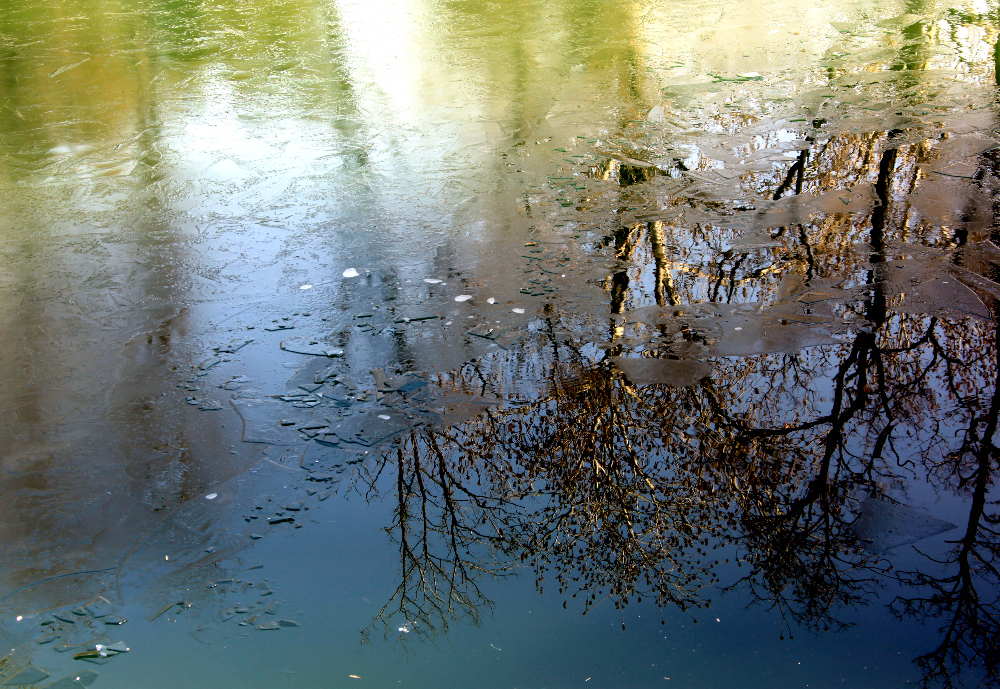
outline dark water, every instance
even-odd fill
[[[995,2],[706,3],[694,0],[501,2],[260,0],[2,0],[0,17],[0,413],[0,682],[10,686],[128,688],[542,687],[723,689],[789,687],[987,687],[1000,685],[998,543],[1000,256],[1000,125],[997,100],[998,8]]]

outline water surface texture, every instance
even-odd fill
[[[0,4],[0,544],[0,685],[57,689],[266,688],[696,689],[1000,687],[997,477],[1000,466],[1000,122],[997,1],[773,0],[3,0]]]

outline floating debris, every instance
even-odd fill
[[[345,278],[356,278],[361,274],[354,268],[348,268],[343,271],[342,276]]]
[[[711,73],[707,74],[717,83],[730,82],[740,83],[754,81],[761,81],[765,78],[757,72],[750,72],[731,76],[726,76],[715,73]]]
[[[335,474],[319,473],[311,473],[306,477],[306,481],[317,483],[328,483],[335,482],[338,478]]]
[[[426,316],[421,316],[405,317],[397,319],[392,322],[396,323],[404,323],[419,322],[438,319],[439,317],[435,315],[424,315]]]
[[[56,78],[63,74],[84,64],[93,59],[89,56],[81,60],[73,63],[62,66],[51,72],[48,76],[52,79]]]
[[[204,496],[206,500],[214,500],[218,497],[218,493],[213,492],[208,494]]]
[[[213,351],[217,354],[227,353],[234,354],[255,341],[252,339],[243,339],[232,343],[215,347],[213,347]]]
[[[307,338],[292,338],[281,342],[280,347],[282,350],[294,353],[332,358],[333,357],[339,357],[344,355],[344,350],[339,348],[333,347],[318,340]]]
[[[459,302],[459,303],[469,301],[474,297],[472,295],[464,294],[454,297],[454,301]]]
[[[162,608],[155,614],[151,617],[149,621],[154,621],[169,611],[176,607],[185,608],[190,607],[190,604],[185,601],[179,601],[177,602],[169,603]]]
[[[121,641],[109,644],[95,644],[94,647],[74,654],[73,659],[87,661],[101,659],[108,659],[118,655],[131,652],[131,649]]]

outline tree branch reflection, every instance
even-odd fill
[[[996,271],[986,223],[969,220],[939,224],[919,199],[933,184],[921,170],[938,155],[934,143],[893,129],[870,136],[842,135],[814,141],[773,183],[772,204],[756,215],[778,248],[720,251],[699,244],[713,242],[713,226],[656,220],[620,227],[608,239],[621,268],[606,280],[612,328],[599,356],[554,308],[537,336],[516,350],[470,364],[453,377],[455,389],[477,389],[517,375],[526,360],[538,371],[533,398],[497,408],[446,430],[423,428],[413,432],[368,476],[370,490],[391,489],[397,505],[389,531],[399,544],[401,582],[375,623],[404,620],[427,632],[445,627],[458,615],[478,619],[478,609],[489,604],[482,578],[529,568],[540,587],[554,585],[568,606],[575,598],[584,612],[605,599],[620,607],[650,599],[663,608],[687,610],[707,605],[718,588],[746,594],[784,618],[788,629],[840,630],[851,624],[851,610],[898,588],[892,608],[898,615],[943,620],[940,646],[915,660],[928,685],[952,686],[980,671],[997,684],[997,517],[987,509],[998,453],[993,443],[1000,401],[996,308],[990,288]],[[972,496],[965,532],[945,560],[929,556],[919,569],[896,569],[896,553],[879,547],[860,525],[870,505],[898,505],[906,481],[925,478],[938,489]],[[855,186],[868,179],[873,193],[853,196],[845,213],[824,205],[784,207],[780,199],[822,199],[846,180]],[[754,351],[739,349],[741,326],[727,329],[729,323],[763,323]],[[997,175],[989,165],[967,191],[972,208]],[[826,326],[830,338],[817,348],[807,338]],[[846,160],[856,167],[829,172]],[[710,311],[723,303],[737,309]]]

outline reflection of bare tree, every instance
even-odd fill
[[[989,491],[1000,468],[1000,451],[995,442],[1000,415],[1000,317],[996,318],[993,334],[993,348],[981,353],[979,362],[993,390],[988,394],[975,395],[968,387],[956,383],[956,370],[969,360],[948,359],[950,388],[960,397],[968,421],[957,435],[961,442],[958,447],[937,457],[925,458],[925,467],[931,475],[969,497],[968,515],[961,536],[944,558],[927,557],[931,564],[926,571],[909,570],[898,573],[898,578],[912,590],[898,596],[892,605],[897,614],[937,621],[942,639],[937,646],[915,659],[924,674],[925,685],[954,687],[963,667],[983,665],[991,686],[1000,683],[1000,650],[995,642],[1000,632],[1000,569],[997,564],[1000,547],[999,533],[1000,515],[990,511]],[[982,154],[980,171],[976,176],[982,184],[997,183],[1000,158],[994,150]],[[992,211],[996,234],[1000,210],[995,193]],[[996,313],[995,296],[987,294]]]
[[[734,413],[722,379],[750,381],[762,392],[757,407],[783,385],[815,382],[803,373],[819,374],[831,363],[822,357],[800,359],[793,374],[767,356],[729,368],[697,387],[636,386],[611,366],[552,370],[549,397],[528,407],[496,411],[448,432],[428,431],[410,437],[393,457],[384,457],[381,470],[396,473],[397,519],[390,528],[400,541],[403,578],[391,610],[406,619],[442,619],[483,599],[475,578],[485,572],[506,571],[517,559],[532,566],[541,580],[550,577],[568,597],[584,596],[586,607],[605,595],[619,605],[650,595],[663,605],[686,607],[704,602],[699,589],[714,579],[712,554],[727,543],[740,549],[748,570],[745,581],[758,596],[798,622],[821,628],[836,623],[837,608],[865,601],[884,562],[864,549],[851,524],[861,499],[880,494],[886,481],[901,472],[892,443],[892,433],[907,434],[933,377],[949,364],[944,358],[915,377],[904,375],[910,359],[925,360],[930,340],[947,332],[916,338],[915,346],[877,346],[871,333],[861,333],[832,370],[833,407],[779,426],[766,422],[770,411]],[[547,346],[560,349],[562,361],[580,361],[569,346],[552,341]],[[929,458],[939,451],[933,432],[921,440]],[[878,365],[899,373],[873,385]],[[937,343],[947,351],[962,342],[956,337]],[[932,331],[941,327],[932,319],[925,319]]]
[[[613,327],[603,351],[664,368],[689,366],[691,357],[714,358],[712,377],[674,385],[636,375],[610,358],[596,365],[583,354],[580,335],[551,315],[544,337],[504,356],[470,365],[455,378],[477,388],[511,375],[522,360],[537,360],[542,371],[533,401],[496,410],[448,430],[414,433],[378,470],[395,476],[396,514],[390,529],[400,543],[402,583],[382,613],[435,626],[486,601],[478,576],[524,564],[586,608],[605,598],[621,606],[647,597],[680,610],[703,604],[719,570],[716,559],[732,558],[742,567],[739,585],[792,623],[818,629],[843,626],[842,611],[867,602],[890,580],[905,587],[894,607],[899,613],[947,620],[940,648],[917,660],[929,683],[958,682],[967,667],[996,684],[996,603],[982,593],[996,589],[996,518],[987,513],[997,417],[997,333],[984,303],[989,290],[972,293],[948,272],[949,251],[957,246],[977,257],[953,273],[971,284],[986,285],[994,275],[989,253],[976,250],[984,235],[956,216],[940,222],[918,196],[942,181],[920,173],[935,158],[937,142],[891,130],[813,140],[786,172],[774,177],[752,227],[780,246],[738,250],[717,246],[725,229],[716,223],[657,220],[626,224],[608,236],[621,268],[606,281]],[[958,573],[941,578],[931,562],[919,571],[893,572],[891,556],[873,551],[854,526],[866,500],[892,500],[892,484],[918,476],[928,468],[935,486],[972,493],[969,527],[948,563]],[[698,314],[697,303],[752,304],[759,314],[784,314],[778,321],[846,322],[846,337],[827,347],[759,352],[739,358],[719,358],[733,332]],[[826,205],[824,194],[866,186],[871,192],[845,194]],[[721,211],[690,202],[697,218]],[[976,184],[992,185],[994,173],[986,169]]]
[[[804,467],[813,467],[804,491],[799,488],[780,495],[780,500],[761,503],[752,497],[743,515],[743,525],[752,571],[744,578],[759,599],[768,600],[783,614],[808,625],[826,627],[838,623],[834,616],[838,607],[862,603],[870,592],[876,562],[866,555],[850,525],[860,492],[879,493],[874,477],[890,474],[881,461],[882,448],[893,426],[887,423],[871,452],[858,463],[851,461],[846,443],[850,424],[858,414],[869,407],[869,368],[873,339],[869,333],[860,334],[835,373],[832,406],[828,414],[805,424],[781,429],[754,429],[749,433],[788,437],[808,429],[811,438],[800,438],[789,448]],[[797,446],[822,446],[822,455],[811,462]]]
[[[1000,674],[1000,650],[995,642],[1000,632],[1000,570],[996,564],[1000,548],[997,527],[1000,515],[988,511],[988,491],[1000,462],[1000,453],[993,442],[1000,413],[1000,378],[995,383],[988,410],[971,420],[960,447],[942,460],[931,463],[930,471],[946,473],[948,479],[971,496],[968,517],[962,535],[945,559],[934,561],[936,572],[906,571],[899,574],[902,581],[916,591],[898,596],[893,607],[899,614],[940,621],[941,641],[937,647],[916,659],[924,674],[926,682],[948,687],[954,686],[953,678],[966,666],[984,665],[990,680],[995,684]]]
[[[658,603],[687,607],[702,602],[698,590],[711,573],[698,556],[700,534],[719,528],[718,516],[701,500],[691,484],[694,477],[666,472],[666,442],[680,442],[682,429],[671,422],[685,420],[664,412],[668,397],[646,397],[626,379],[610,369],[593,369],[561,383],[562,394],[543,405],[540,414],[488,418],[483,429],[492,440],[494,456],[519,457],[523,468],[518,494],[526,497],[533,489],[536,503],[519,526],[514,546],[533,563],[540,576],[551,571],[562,592],[586,594],[585,607],[607,594],[616,604],[625,604],[633,597],[654,596]],[[656,435],[643,432],[660,421],[663,425]]]
[[[373,489],[383,471],[394,472],[396,504],[393,523],[386,529],[398,539],[400,561],[400,583],[390,600],[380,611],[377,618],[386,620],[394,616],[418,625],[417,630],[427,633],[439,626],[446,628],[452,618],[463,614],[478,620],[478,608],[488,602],[479,590],[477,579],[482,574],[502,575],[506,567],[480,564],[477,558],[481,545],[497,542],[511,511],[507,500],[501,495],[487,493],[471,488],[466,479],[469,469],[446,459],[440,436],[432,432],[412,433],[393,453],[383,456],[374,476],[370,477]]]
[[[957,620],[946,628],[938,655],[961,653],[939,672],[922,658],[919,665],[931,679],[959,676],[958,664],[983,667],[995,678],[991,636],[996,624],[996,602],[982,599],[983,591],[995,590],[995,518],[985,514],[990,463],[997,460],[988,439],[996,429],[996,368],[975,360],[970,373],[956,356],[972,343],[995,356],[994,332],[967,323],[915,318],[926,330],[910,328],[911,341],[890,340],[886,333],[907,330],[907,319],[892,315],[878,335],[863,331],[832,360],[823,355],[766,355],[719,367],[714,377],[695,386],[636,385],[613,366],[585,366],[571,345],[551,339],[545,346],[559,351],[560,364],[550,371],[547,397],[527,406],[493,411],[447,432],[428,430],[413,434],[378,466],[396,493],[397,509],[390,530],[400,543],[402,583],[380,615],[415,622],[426,631],[443,625],[456,613],[472,614],[486,602],[479,577],[507,572],[519,562],[556,584],[566,599],[582,598],[584,609],[605,598],[621,606],[650,596],[663,606],[684,608],[705,603],[704,586],[715,581],[717,558],[734,557],[746,567],[741,584],[791,622],[822,629],[840,625],[839,610],[866,602],[891,571],[889,557],[869,551],[852,525],[863,500],[883,495],[887,483],[931,464],[940,482],[957,478],[940,472],[956,470],[973,495],[970,525],[954,557],[956,575],[942,578],[921,571],[895,574],[910,591],[931,587],[933,595],[896,601],[899,613]],[[801,411],[766,407],[784,386],[815,384],[825,376],[831,382],[830,405]],[[954,396],[987,376],[993,401],[988,412],[970,415],[969,395]],[[962,417],[969,429],[963,447],[978,442],[974,456],[942,446],[942,429],[955,427]],[[760,390],[750,404],[734,405],[727,381]],[[939,426],[923,427],[929,413],[942,421]],[[900,453],[894,446],[901,438],[911,452]]]

